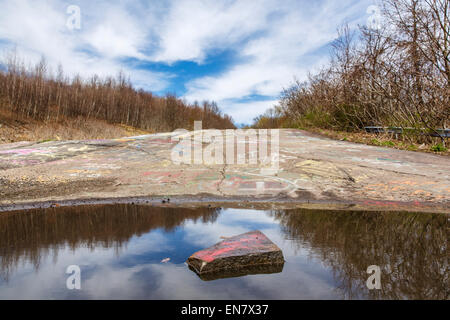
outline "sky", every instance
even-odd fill
[[[249,123],[256,117],[275,105],[283,89],[288,88],[295,79],[306,80],[308,72],[314,72],[329,61],[331,44],[337,35],[337,28],[347,22],[352,28],[365,24],[370,19],[374,0],[236,0],[135,0],[131,1],[81,0],[0,0],[0,52],[4,54],[14,48],[27,63],[36,63],[43,55],[54,71],[60,63],[68,75],[93,76],[115,76],[121,71],[128,75],[134,86],[162,95],[170,92],[190,102],[206,100],[215,100],[223,112],[232,116],[236,123]]]

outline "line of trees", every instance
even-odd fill
[[[192,129],[194,120],[203,121],[203,128],[213,128],[220,129],[235,128],[231,117],[222,113],[215,102],[204,101],[200,104],[196,102],[190,104],[172,94],[168,94],[164,97],[155,96],[150,92],[135,89],[128,78],[121,71],[116,78],[110,77],[102,79],[96,75],[85,81],[79,76],[70,78],[65,75],[61,66],[58,67],[56,74],[50,72],[44,57],[35,67],[28,67],[19,59],[15,53],[11,53],[6,58],[0,71],[0,109],[11,112],[19,119],[30,118],[43,121],[59,121],[67,118],[80,117],[87,119],[97,119],[106,120],[111,123],[123,124],[146,130],[162,132],[174,130],[178,128]]]
[[[448,0],[383,0],[379,2],[380,14],[376,27],[360,26],[358,32],[352,32],[348,26],[342,27],[333,46],[331,63],[316,74],[310,75],[307,82],[296,81],[290,88],[283,91],[279,104],[265,114],[255,119],[254,127],[304,126],[308,125],[330,129],[355,131],[367,126],[388,126],[420,128],[431,130],[446,128],[450,121],[450,35],[449,4]]]

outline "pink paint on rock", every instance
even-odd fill
[[[207,262],[211,262],[218,258],[236,255],[240,255],[246,252],[257,251],[263,251],[268,250],[268,246],[272,250],[273,250],[271,241],[263,234],[257,231],[255,232],[249,233],[228,239],[216,245],[212,248],[199,251],[193,254],[193,257],[200,259]]]
[[[52,152],[48,150],[32,149],[13,149],[11,150],[0,151],[0,154],[14,154],[27,155],[32,153],[36,153],[47,154]]]

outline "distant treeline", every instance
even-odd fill
[[[333,46],[331,63],[316,74],[312,74],[306,82],[296,82],[282,93],[279,104],[265,114],[255,119],[254,126],[258,128],[293,127],[305,127],[312,126],[321,128],[348,131],[357,131],[366,126],[387,126],[421,128],[432,130],[448,126],[450,115],[450,35],[449,4],[448,0],[384,0],[379,3],[379,15],[375,14],[370,26],[359,26],[359,32],[351,32],[348,26],[342,27]]]
[[[87,80],[83,79],[78,75],[72,78],[66,77],[60,65],[55,75],[48,71],[48,67],[44,57],[35,67],[27,67],[19,59],[15,53],[11,53],[5,60],[3,70],[0,67],[0,110],[6,110],[11,112],[19,118],[29,118],[45,121],[57,121],[69,118],[81,117],[87,119],[93,119],[106,120],[111,123],[123,124],[150,131],[171,131],[179,128],[192,129],[194,121],[203,121],[203,128],[227,129],[235,127],[231,117],[222,113],[215,102],[204,101],[200,104],[196,102],[190,104],[171,94],[161,97],[154,95],[150,92],[135,89],[122,72],[115,78],[109,77],[102,79],[96,75]]]

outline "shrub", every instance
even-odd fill
[[[447,151],[447,148],[441,143],[434,145],[431,147],[431,151],[436,152],[443,152]]]

